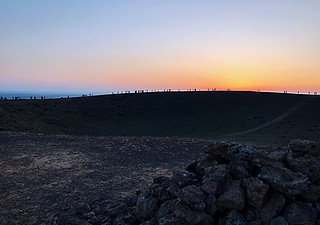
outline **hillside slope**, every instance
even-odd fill
[[[301,126],[308,125],[301,130],[307,134],[313,133],[315,137],[319,137],[319,116],[320,98],[314,96],[292,95],[269,93],[235,92],[170,92],[161,93],[125,94],[120,95],[98,96],[82,98],[37,100],[5,101],[0,101],[0,130],[7,131],[23,131],[50,134],[67,134],[97,136],[115,135],[132,136],[177,136],[211,138],[216,138],[227,134],[245,131],[262,125],[285,113],[302,102],[309,102],[295,113],[294,119],[290,119],[293,115],[285,119],[290,121],[281,125],[282,128],[276,129],[276,134],[283,133],[288,134]],[[263,131],[271,128],[266,128],[260,131],[261,135],[266,135]],[[271,130],[269,135],[274,135],[275,130]],[[276,124],[271,127],[279,126]]]

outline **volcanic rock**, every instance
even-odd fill
[[[173,175],[170,181],[171,183],[175,183],[176,184],[180,187],[184,187],[194,183],[197,182],[196,179],[195,175],[187,171],[179,170],[177,170],[173,172]]]
[[[210,181],[206,181],[202,184],[201,189],[204,193],[209,194],[220,194],[221,190],[221,183],[219,182],[217,182],[209,180]]]
[[[272,219],[271,224],[272,225],[288,225],[288,223],[284,217],[280,216],[279,217]]]
[[[230,161],[236,159],[245,160],[243,161],[248,161],[252,160],[253,157],[255,152],[256,152],[256,148],[255,148],[251,146],[246,146],[236,143],[232,142],[228,142],[220,141],[219,142],[215,142],[209,145],[208,146],[206,150],[205,148],[205,153],[216,156],[217,158],[221,157],[225,160]]]
[[[125,215],[121,215],[116,218],[113,223],[113,225],[132,225],[136,224],[136,219],[133,215],[129,214]]]
[[[178,218],[179,219],[179,223],[183,221],[185,222],[182,224],[203,225],[209,225],[214,223],[214,221],[212,217],[208,214],[202,211],[203,212],[196,211],[191,209],[187,204],[182,201],[178,199],[177,199],[165,203],[161,206],[157,214],[157,218],[158,216],[160,222],[161,218],[166,217],[169,215],[171,215],[170,217]]]
[[[184,223],[181,219],[172,217],[163,217],[159,220],[158,225],[185,225],[185,221]]]
[[[127,205],[126,204],[122,202],[117,202],[119,203],[115,203],[109,206],[107,210],[108,214],[109,215],[113,217],[115,217],[121,214],[126,214],[128,211]]]
[[[221,212],[229,210],[235,209],[240,211],[244,209],[245,205],[245,192],[241,186],[241,181],[237,180],[228,180],[230,181],[226,181],[226,182],[223,189],[223,194],[221,194],[217,200],[216,205],[219,211]]]
[[[121,202],[110,204],[105,211],[99,210],[98,214],[93,211],[90,206],[84,206],[83,215],[78,221],[84,221],[93,224],[131,225],[135,224],[148,225],[210,225],[216,222],[220,225],[306,225],[317,224],[316,220],[320,221],[320,190],[318,168],[320,164],[319,159],[315,157],[314,144],[306,141],[296,141],[291,143],[291,150],[283,149],[262,148],[257,150],[250,146],[245,146],[228,142],[216,142],[205,151],[210,154],[186,167],[188,171],[180,170],[174,171],[171,178],[159,177],[154,179],[154,184],[137,195],[129,195]]]
[[[168,217],[174,217],[173,211],[172,207],[174,200],[169,200],[165,202],[164,202],[157,211],[155,215],[155,218],[158,222],[161,218]]]
[[[266,202],[261,210],[260,215],[262,220],[264,224],[268,224],[274,217],[279,215],[282,209],[285,204],[285,199],[283,195],[277,192],[274,192],[270,194]]]
[[[194,206],[201,203],[204,203],[205,198],[206,198],[205,194],[201,191],[201,189],[193,185],[191,185],[182,189],[182,199],[186,202],[192,206]]]
[[[135,206],[137,201],[137,196],[135,195],[127,195],[124,199],[124,203],[129,207]]]
[[[153,214],[154,214],[158,207],[158,199],[156,198],[151,195],[147,196],[139,196],[136,207],[136,210],[135,210],[137,218],[142,219],[144,219],[151,218]]]
[[[281,166],[285,162],[288,151],[287,149],[282,149],[280,148],[276,149],[268,148],[264,148],[262,149],[258,149],[255,154],[252,160],[252,164],[255,166],[260,167],[260,168],[264,166],[270,166],[276,163],[280,164]]]
[[[207,167],[204,169],[205,173],[205,175],[203,179],[204,182],[209,180],[212,181],[219,182],[223,182],[228,174],[228,170],[226,165],[223,164],[215,166]]]
[[[171,184],[173,185],[170,185],[167,189],[168,192],[172,198],[180,198],[182,195],[182,190],[175,184]]]
[[[205,173],[205,168],[206,168],[218,165],[218,162],[214,159],[217,159],[212,155],[206,155],[204,158],[200,159],[197,165],[196,166],[196,173],[197,173],[199,177],[203,177]]]
[[[289,149],[294,152],[305,154],[307,154],[315,156],[319,156],[320,154],[320,149],[318,144],[312,141],[296,139],[293,140],[291,140],[289,145]]]
[[[317,213],[316,209],[313,208],[313,207],[306,203],[297,202],[293,202],[293,203],[286,207],[283,214],[286,219],[287,220],[289,225],[312,224],[316,221]]]
[[[261,209],[266,199],[269,188],[269,187],[270,186],[257,178],[251,177],[247,179],[244,179],[243,184],[246,188],[247,197],[248,199],[248,203],[258,209]]]
[[[157,176],[159,177],[155,177],[153,180],[153,183],[157,184],[161,184],[169,180],[169,178],[165,176]]]
[[[159,186],[161,187],[157,187],[154,191],[154,195],[159,201],[163,203],[164,202],[172,198],[172,196],[165,186]]]
[[[299,172],[307,176],[312,183],[316,183],[320,178],[320,162],[317,158],[310,155],[305,155],[301,157],[297,154],[296,154],[289,152],[287,156],[287,161],[288,167],[292,170],[296,172]]]
[[[192,211],[194,212],[190,212],[186,218],[187,222],[191,225],[210,225],[214,224],[214,220],[211,216],[204,212],[200,212]]]
[[[246,207],[243,211],[243,215],[244,215],[247,221],[255,221],[257,218],[256,214],[257,213],[253,212],[257,210],[254,210],[250,207]]]
[[[262,166],[261,171],[258,175],[258,177],[262,180],[268,183],[275,189],[281,192],[291,196],[297,195],[303,193],[307,190],[308,190],[310,183],[308,180],[307,176],[303,175],[304,174],[294,172],[287,168],[283,166],[280,166],[275,164],[271,166]]]
[[[197,161],[194,161],[191,163],[186,167],[186,171],[190,172],[191,173],[197,173],[197,166],[199,162],[199,160],[195,160]]]
[[[238,180],[243,180],[241,179],[246,178],[250,176],[250,175],[246,168],[240,164],[238,163],[233,163],[235,164],[231,165],[230,174],[232,175],[233,179]]]
[[[208,195],[205,201],[205,206],[206,204],[205,210],[208,214],[213,215],[211,216],[215,215],[216,211],[217,211],[216,204],[216,199],[214,195],[213,194],[209,194],[211,195]]]
[[[311,184],[309,187],[309,189],[304,193],[299,196],[303,201],[313,203],[317,202],[320,198],[320,186]]]
[[[219,220],[219,221],[218,225],[247,225],[248,223],[245,219],[243,215],[237,211],[236,210],[232,210],[228,212],[227,216]]]

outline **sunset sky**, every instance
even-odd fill
[[[186,0],[104,1],[59,0],[51,1],[29,0],[25,1],[13,0],[0,0],[0,90],[5,91],[13,90],[26,91],[79,91],[108,92],[120,90],[149,89],[168,89],[209,88],[241,90],[308,91],[320,91],[320,0],[257,1],[253,0],[217,1]]]

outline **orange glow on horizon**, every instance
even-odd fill
[[[44,1],[40,2],[30,1],[19,6],[13,1],[5,1],[2,5],[2,27],[0,65],[0,90],[32,90],[72,91],[87,90],[93,92],[110,92],[118,90],[151,89],[205,89],[210,88],[238,90],[264,90],[320,92],[320,50],[319,13],[320,5],[319,1],[296,1],[292,2],[266,1],[205,1],[200,3],[196,1],[189,1],[182,4],[178,1],[99,1],[88,4],[84,2],[77,4],[67,1]]]

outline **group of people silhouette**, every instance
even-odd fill
[[[163,91],[155,90],[135,90],[134,92],[128,91],[116,92],[112,92],[112,94],[124,94],[135,93],[139,93],[158,92],[172,92],[172,90],[170,89],[164,89]],[[193,92],[201,91],[201,89],[189,89],[183,90],[179,89],[175,91],[181,92],[179,91],[185,91],[190,92],[195,91]],[[19,100],[23,98],[15,96],[14,96],[13,95],[12,100]],[[82,94],[82,97],[93,96],[93,93],[89,93],[91,94]],[[0,99],[2,101],[3,101],[10,100],[6,97],[1,96]],[[308,95],[314,94],[312,95],[318,95],[318,93],[316,92],[308,92]],[[30,100],[34,100],[38,98],[35,96],[30,96]],[[216,88],[211,88],[213,89],[208,88],[207,91],[216,91]],[[47,98],[44,96],[40,96],[39,100],[40,99],[43,100]],[[289,92],[287,91],[283,91],[284,94],[286,94]],[[231,89],[227,89],[227,91],[231,91]],[[260,88],[256,91],[260,92]],[[300,90],[296,93],[300,94]],[[69,96],[66,97],[69,98]],[[61,98],[63,98],[62,96]]]
[[[12,100],[19,100],[24,99],[18,96],[14,96],[13,95]],[[0,99],[1,100],[5,100],[5,101],[9,99],[6,97],[1,96]],[[38,99],[37,98],[36,96],[30,96],[30,100],[34,99]],[[41,96],[40,99],[46,99],[46,97],[45,96]]]

